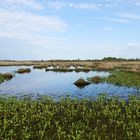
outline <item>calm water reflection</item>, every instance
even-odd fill
[[[50,95],[55,97],[59,97],[63,95],[69,95],[72,97],[76,96],[80,98],[82,98],[88,96],[96,96],[102,93],[107,93],[111,95],[118,95],[122,97],[126,97],[130,94],[135,93],[138,91],[134,88],[120,87],[109,84],[104,83],[100,84],[93,84],[89,85],[84,88],[81,89],[77,87],[73,84],[76,80],[80,78],[84,78],[86,79],[88,77],[97,75],[98,76],[107,76],[110,74],[107,72],[97,72],[93,71],[88,73],[80,72],[79,73],[73,72],[64,73],[54,72],[48,71],[50,72],[45,72],[45,70],[40,70],[34,69],[33,70],[31,66],[32,72],[28,74],[16,74],[15,76],[12,80],[4,82],[5,83],[0,84],[0,94],[11,95],[21,96],[25,94],[29,94],[33,96],[37,96],[37,94],[44,95]],[[13,66],[11,67],[0,67],[0,73],[9,72],[13,72],[19,68],[21,68],[22,67]]]

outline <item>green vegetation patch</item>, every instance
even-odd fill
[[[121,86],[136,87],[140,88],[140,74],[138,73],[127,72],[119,71],[114,71],[116,72],[112,72],[110,76],[105,78],[104,79],[105,82]]]
[[[88,80],[89,81],[93,83],[99,84],[97,83],[103,83],[105,82],[120,86],[135,87],[140,88],[140,74],[138,73],[131,72],[121,71],[116,71],[112,72],[108,77],[99,77],[97,76],[93,77],[89,77]]]
[[[0,83],[4,82],[4,78],[2,74],[0,74]]]
[[[127,101],[120,99],[116,98],[112,98],[101,96],[95,100],[70,100],[69,98],[56,101],[52,100],[47,97],[43,97],[39,99],[33,100],[29,98],[24,99],[10,98],[7,99],[0,97],[0,138],[4,140],[5,139],[11,139],[18,140],[25,139],[50,140],[54,139],[63,140],[100,140],[131,139],[140,139],[140,99],[136,97],[130,97]]]

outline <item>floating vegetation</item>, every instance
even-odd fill
[[[79,140],[93,140],[100,139],[100,140],[104,139],[108,140],[113,139],[111,140],[130,139],[135,139],[135,140],[140,138],[140,99],[137,97],[129,97],[127,101],[117,98],[112,98],[103,95],[94,100],[86,99],[76,100],[78,99],[71,100],[68,98],[62,99],[58,101],[54,101],[48,97],[42,97],[39,99],[34,100],[29,98],[20,99],[14,98],[4,98],[0,97],[0,137],[2,140],[7,139],[12,139],[16,140],[25,139],[36,139],[41,140],[45,139],[48,140],[52,139],[65,140],[72,140],[70,139]]]

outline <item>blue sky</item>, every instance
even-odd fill
[[[1,0],[0,3],[0,60],[7,59],[27,60],[34,59],[38,60],[43,59],[78,59],[76,58],[85,59],[100,59],[108,56],[130,58],[140,58],[140,0],[73,0]]]

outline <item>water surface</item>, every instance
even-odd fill
[[[127,97],[128,95],[137,93],[137,89],[125,87],[120,87],[105,83],[95,84],[91,84],[83,88],[79,88],[74,85],[73,83],[80,78],[85,78],[93,76],[109,76],[109,72],[102,72],[92,71],[87,73],[83,72],[75,73],[77,72],[70,72],[64,73],[48,71],[42,70],[34,69],[31,67],[27,67],[32,69],[31,73],[25,74],[15,74],[15,77],[9,81],[5,81],[4,83],[0,84],[0,94],[9,95],[20,96],[25,95],[25,94],[34,96],[41,95],[47,95],[55,97],[59,97],[65,95],[70,95],[71,97],[75,97],[75,96],[79,98],[87,97],[94,97],[100,94],[105,93],[110,94],[108,95],[116,96]],[[9,67],[0,67],[0,73],[10,72],[14,73],[18,68],[21,68],[21,66],[13,66]],[[24,65],[22,68],[26,68]]]

